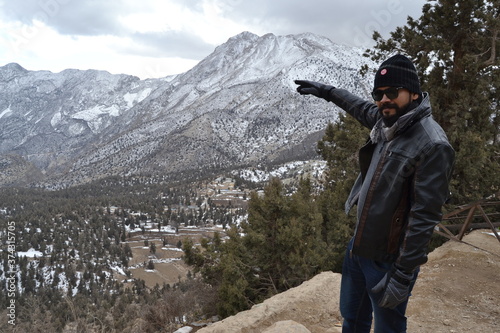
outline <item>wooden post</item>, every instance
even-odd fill
[[[500,237],[497,232],[493,224],[487,215],[484,211],[482,207],[479,204],[479,210],[480,210],[483,217],[487,222],[490,226],[498,241],[500,242]]]
[[[473,218],[473,215],[478,205],[475,205],[470,208],[470,209],[464,224],[460,232],[457,237],[458,237],[461,241],[470,224]]]

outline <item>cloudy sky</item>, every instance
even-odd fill
[[[49,70],[55,73],[68,68],[106,70],[114,74],[125,73],[145,78],[162,77],[187,71],[208,55],[219,45],[243,31],[248,31],[261,36],[267,33],[282,35],[310,32],[325,36],[335,42],[356,46],[370,47],[372,30],[380,31],[386,38],[396,27],[405,25],[407,17],[419,18],[426,0],[348,0],[344,1],[322,0],[0,0],[0,66],[14,61],[29,70]]]

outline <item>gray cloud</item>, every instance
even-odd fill
[[[239,0],[225,1],[233,4],[227,5],[225,15],[229,18],[236,19],[260,27],[264,30],[277,34],[295,34],[305,32],[311,32],[325,36],[336,42],[359,46],[363,44],[370,44],[373,30],[377,30],[387,37],[396,27],[405,25],[408,15],[416,18],[420,17],[422,5],[427,1],[423,0],[412,1],[394,0],[376,1],[368,0],[343,1],[319,0],[308,1],[300,0],[277,1],[257,0],[249,1]]]
[[[18,21],[27,24],[32,24],[34,20],[41,21],[63,35],[77,35],[86,36],[110,34],[119,34],[121,30],[116,17],[125,13],[129,10],[121,1],[89,1],[67,0],[34,0],[12,1],[3,0],[1,3],[2,13],[2,19],[10,21]]]
[[[386,36],[398,26],[405,25],[407,16],[419,17],[425,0],[410,1],[396,0],[375,1],[371,0],[338,1],[324,0],[251,0],[219,0],[225,17],[234,21],[245,23],[251,32],[259,34],[270,33],[284,35],[311,32],[325,36],[336,42],[359,46],[366,46],[370,44],[373,30],[377,30]],[[19,21],[30,25],[36,18],[63,35],[84,36],[111,35],[130,38],[138,48],[123,50],[131,53],[156,57],[176,56],[199,60],[205,57],[214,49],[214,45],[210,45],[191,33],[181,32],[144,33],[131,32],[119,22],[119,18],[139,11],[146,5],[142,2],[129,0],[103,1],[87,0],[24,0],[20,1],[0,0],[0,18],[7,21]],[[173,0],[178,4],[197,12],[202,12],[202,0]],[[226,39],[233,36],[225,36]]]
[[[124,0],[118,1],[61,0],[36,0],[8,1],[4,0],[0,2],[3,20],[17,21],[32,25],[34,20],[38,20],[51,27],[62,35],[85,36],[111,35],[130,38],[134,42],[134,46],[117,50],[133,54],[154,57],[179,57],[199,60],[214,50],[214,46],[206,43],[201,38],[190,33],[168,31],[160,33],[142,33],[132,32],[122,26],[118,18],[135,12],[139,5],[128,2]],[[184,6],[188,6],[192,10],[201,10],[200,1],[196,0],[178,2]]]
[[[200,57],[204,57],[214,50],[214,46],[205,42],[199,37],[195,35],[187,33],[174,32],[152,33],[135,33],[131,36],[134,41],[135,46],[123,50],[130,54],[154,57],[172,57],[181,56],[185,58],[196,60],[200,60]]]

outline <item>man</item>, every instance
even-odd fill
[[[353,187],[346,203],[346,213],[357,204],[357,222],[354,235],[349,243],[344,261],[342,274],[340,308],[343,319],[343,332],[369,332],[373,317],[375,333],[406,332],[406,320],[405,313],[409,296],[415,282],[420,266],[427,261],[427,247],[435,226],[440,222],[442,216],[441,209],[449,194],[448,186],[454,160],[454,152],[443,130],[432,118],[428,92],[422,94],[417,72],[413,64],[407,57],[398,54],[384,61],[376,72],[372,94],[375,104],[360,98],[342,89],[311,81],[297,80],[297,91],[303,95],[312,95],[336,104],[371,130],[369,141],[359,151],[360,174]]]

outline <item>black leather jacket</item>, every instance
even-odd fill
[[[346,203],[346,213],[357,203],[358,218],[354,239],[352,253],[378,261],[395,263],[404,271],[412,271],[427,261],[427,248],[434,228],[442,219],[441,209],[449,194],[448,186],[454,161],[454,152],[443,130],[432,118],[428,94],[424,93],[421,102],[415,109],[415,115],[407,126],[400,129],[392,140],[379,142],[375,145],[370,141],[360,149],[359,155],[361,172]],[[376,105],[360,98],[342,89],[331,89],[327,100],[333,102],[353,116],[363,125],[372,129],[381,116]]]

